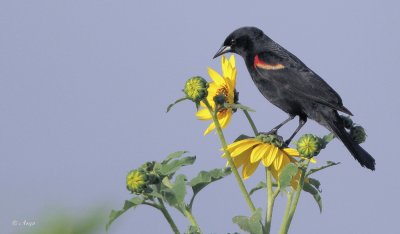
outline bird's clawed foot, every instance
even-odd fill
[[[289,140],[284,141],[282,145],[282,148],[286,148],[290,146],[289,145],[291,141],[291,139],[287,139]]]

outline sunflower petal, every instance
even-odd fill
[[[284,156],[285,157],[287,157],[285,153],[283,151],[279,150],[278,151],[277,155],[274,161],[274,167],[278,170],[279,170],[282,164]]]
[[[215,129],[215,125],[213,121],[206,130],[205,129],[204,136],[208,134],[213,130]]]
[[[208,73],[212,80],[218,85],[224,85],[224,80],[220,74],[213,69],[212,68],[208,68]]]
[[[261,142],[256,141],[252,141],[245,144],[239,146],[235,149],[231,151],[231,157],[235,157],[241,154],[245,151],[256,145],[260,143]]]
[[[257,168],[259,164],[260,161],[259,161],[255,163],[250,163],[249,161],[243,166],[242,175],[243,179],[246,179],[250,177],[254,172]]]
[[[275,165],[274,165],[270,167],[272,171],[273,170],[276,171],[276,172],[278,176],[279,177],[284,168],[292,161],[290,159],[292,158],[287,157],[283,157],[282,159],[282,163],[280,167],[281,168],[276,168]]]
[[[269,167],[269,169],[271,173],[275,180],[275,181],[279,181],[279,175],[278,171],[276,171],[273,167]]]
[[[225,56],[222,56],[221,67],[222,65],[222,71],[223,77],[228,77],[229,73],[229,67],[228,69],[229,62]]]
[[[270,145],[272,146],[271,147],[267,156],[266,155],[267,159],[267,165],[266,165],[267,167],[271,166],[271,165],[275,159],[279,150],[279,148],[275,146]]]
[[[233,161],[236,168],[238,168],[245,164],[245,163],[248,159],[249,158],[245,156],[247,155],[241,155],[241,156],[233,158]],[[229,163],[228,164],[229,166]]]
[[[205,108],[200,110],[196,113],[197,118],[200,120],[211,120],[212,118],[212,117],[208,109]]]
[[[296,149],[290,148],[284,148],[283,151],[289,155],[292,156],[298,156],[300,155],[298,151]]]
[[[232,110],[226,110],[223,116],[220,117],[222,118],[218,117],[221,127],[224,128],[228,125],[231,119],[232,115]]]
[[[251,164],[252,163],[259,161],[263,156],[262,151],[263,151],[265,147],[264,146],[266,145],[262,144],[260,144],[255,147],[254,148],[251,153],[250,160]]]
[[[237,70],[235,69],[233,69],[232,74],[230,76],[230,80],[232,81],[233,87],[234,89],[236,86],[236,82]]]
[[[245,144],[249,142],[254,142],[258,141],[253,138],[249,138],[247,139],[246,139],[234,142],[231,144],[227,146],[227,148],[230,152],[231,151],[235,149],[242,144]]]
[[[231,55],[229,59],[229,62],[233,68],[237,67],[235,65],[235,59],[234,55]]]

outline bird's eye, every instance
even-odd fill
[[[236,42],[236,40],[234,39],[232,39],[230,45],[231,43],[231,47],[234,46],[235,46]]]

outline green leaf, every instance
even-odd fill
[[[332,133],[328,133],[330,134],[326,135],[322,138],[323,142],[323,147],[321,148],[325,148],[327,144],[335,138],[335,135]]]
[[[178,151],[173,153],[172,153],[167,156],[161,163],[161,164],[165,164],[172,160],[173,159],[179,158],[180,157],[184,154],[188,152],[186,151]]]
[[[160,190],[162,195],[169,205],[175,207],[180,210],[181,210],[184,200],[186,193],[186,176],[184,175],[178,175],[176,178],[174,183],[172,183],[168,180],[163,179],[163,181],[162,185],[163,185]]]
[[[333,166],[341,164],[339,163],[341,162],[336,162],[328,161],[326,162],[327,164],[323,166],[317,168],[311,169],[307,172],[306,176],[308,176],[314,173],[327,168]]]
[[[279,181],[280,189],[284,189],[289,186],[293,177],[297,174],[298,170],[298,166],[293,163],[289,163],[282,171],[279,177]]]
[[[198,193],[198,192],[209,184],[213,182],[223,178],[231,173],[231,169],[228,167],[229,168],[215,169],[214,169],[210,171],[202,171],[195,177],[189,183],[193,190],[194,194]]]
[[[224,106],[225,108],[238,109],[244,110],[250,112],[255,112],[255,110],[254,110],[249,107],[245,106],[241,104],[233,104],[225,103]]]
[[[169,112],[174,105],[185,100],[188,100],[188,98],[186,97],[182,98],[181,98],[177,100],[173,103],[168,106],[166,112]]]
[[[315,187],[312,184],[308,183],[304,183],[303,190],[311,194],[316,202],[319,208],[320,212],[322,212],[322,199],[320,195],[320,191]]]
[[[252,195],[254,192],[267,187],[266,183],[262,181],[260,182],[255,186],[257,187],[252,188],[249,193],[249,195]]]
[[[231,168],[227,167],[229,168],[215,169],[214,169],[210,171],[202,171],[188,183],[192,187],[193,193],[191,200],[188,206],[190,211],[191,210],[194,200],[195,197],[198,193],[201,190],[209,184],[215,181],[219,180],[228,175],[231,173]]]
[[[147,194],[148,195],[151,197],[163,199],[163,197],[157,190],[156,192],[156,188],[155,190],[154,188],[152,192]]]
[[[262,217],[261,212],[262,212],[261,208],[258,208],[252,215],[251,217],[241,216],[236,216],[231,220],[235,223],[238,224],[241,230],[246,231],[252,234],[262,234],[263,232],[263,228],[261,220]]]
[[[162,164],[159,172],[163,175],[166,176],[172,175],[173,174],[183,166],[190,165],[194,163],[196,159],[196,157],[194,156],[188,156],[190,157],[186,157],[179,159],[174,160],[169,162],[165,164]]]
[[[106,230],[108,230],[110,226],[113,222],[115,220],[129,209],[132,208],[134,208],[144,202],[144,199],[141,197],[135,197],[129,200],[126,200],[122,209],[117,211],[116,210],[112,210],[109,216],[109,220],[107,224],[106,225]]]
[[[237,137],[234,141],[235,142],[246,139],[251,138],[251,137],[244,134],[241,134],[241,135]]]
[[[168,177],[164,177],[162,181],[162,184],[166,187],[172,189],[173,185]]]
[[[316,179],[312,178],[308,178],[308,183],[312,185],[317,189],[318,189],[319,192],[321,192],[320,188],[319,190],[321,183]]]

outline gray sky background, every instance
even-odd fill
[[[294,233],[397,233],[400,190],[397,179],[399,163],[398,146],[399,87],[400,45],[400,18],[398,1],[316,1],[143,1],[12,1],[2,0],[0,4],[0,181],[1,188],[0,211],[0,233],[14,233],[28,228],[11,226],[12,220],[31,220],[39,224],[46,221],[40,219],[46,210],[57,207],[83,213],[94,207],[118,208],[131,196],[125,188],[125,177],[128,171],[148,160],[161,160],[170,152],[185,149],[198,156],[196,164],[183,170],[191,177],[201,170],[222,167],[226,164],[220,157],[219,144],[214,133],[204,138],[202,134],[209,123],[196,121],[194,107],[189,102],[179,105],[166,115],[165,106],[183,95],[181,90],[186,79],[194,75],[201,75],[208,78],[206,69],[209,65],[220,72],[220,60],[211,59],[229,32],[241,26],[252,25],[260,28],[273,39],[295,54],[337,90],[346,105],[355,115],[353,120],[366,128],[369,137],[363,146],[377,159],[377,170],[373,172],[363,169],[336,139],[318,159],[320,166],[325,160],[340,161],[341,165],[316,175],[322,183],[324,209],[321,215],[310,195],[303,194],[291,228]],[[249,211],[233,177],[228,178],[212,185],[201,193],[194,208],[194,214],[206,233],[226,233],[240,230],[230,221],[234,215],[248,215]],[[260,94],[250,79],[242,59],[237,56],[238,78],[237,86],[241,102],[257,110],[253,115],[258,128],[268,130],[284,119],[286,114],[268,103]],[[140,207],[127,213],[114,223],[110,231],[114,234],[137,233],[170,233],[169,227],[160,213],[148,207]],[[238,111],[226,132],[227,139],[231,141],[240,133],[251,133],[243,114]],[[326,134],[327,130],[310,120],[300,133]],[[273,230],[278,230],[283,212],[284,197],[280,197],[277,205]],[[264,178],[261,169],[245,183],[249,188]],[[287,138],[298,123],[294,120],[279,132]],[[264,207],[264,192],[259,192],[254,199],[257,207]],[[184,231],[189,223],[179,216],[178,226]]]

